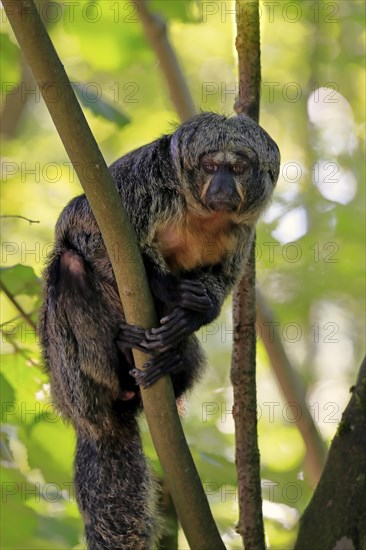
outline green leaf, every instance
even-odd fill
[[[101,116],[107,120],[114,122],[117,126],[122,127],[130,123],[130,118],[124,113],[116,108],[109,102],[101,98],[96,91],[98,89],[88,86],[87,90],[83,84],[73,83],[73,87],[79,100],[83,105],[91,110],[94,115]]]
[[[0,268],[0,280],[1,282],[13,296],[21,295],[36,296],[40,294],[41,285],[40,280],[36,275],[32,267],[19,264],[8,268]]]
[[[8,411],[6,422],[10,423],[31,424],[39,417],[40,413],[39,402],[36,397],[37,392],[41,391],[43,387],[43,383],[47,381],[46,377],[38,367],[28,365],[26,359],[18,354],[14,355],[4,355],[2,358],[2,374],[15,393],[15,409],[12,411]]]
[[[60,491],[65,490],[69,491],[72,484],[72,472],[75,447],[75,437],[73,428],[65,424],[59,415],[53,411],[50,405],[40,403],[40,411],[44,407],[44,416],[39,422],[35,423],[29,431],[27,439],[28,459],[30,467],[36,468],[41,465],[42,473],[46,480],[56,484]]]
[[[149,3],[149,9],[154,12],[158,12],[160,14],[166,19],[175,19],[184,22],[196,22],[196,23],[200,21],[199,16],[199,7],[202,2],[192,2],[192,0],[181,0],[177,2],[168,2],[165,0],[154,0]]]
[[[0,385],[1,407],[1,423],[6,422],[7,415],[9,414],[9,411],[15,411],[15,392],[11,384],[5,378],[1,372],[0,374]]]
[[[19,49],[14,42],[12,42],[7,34],[0,32],[0,48],[2,53],[1,58],[1,62],[0,81],[3,87],[3,91],[8,94],[14,93],[19,79]]]
[[[30,548],[26,545],[26,541],[31,539],[37,526],[37,516],[35,512],[26,506],[25,490],[26,484],[24,477],[16,470],[1,467],[2,496],[2,510],[0,516],[0,547],[5,550],[8,549],[13,549]],[[16,527],[13,525],[16,521]]]

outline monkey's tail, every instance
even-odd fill
[[[123,419],[123,434],[120,429],[96,439],[78,435],[75,462],[75,488],[77,501],[85,524],[85,534],[89,550],[147,550],[153,548],[159,530],[155,504],[157,491],[143,453],[136,417],[131,417],[127,420]]]

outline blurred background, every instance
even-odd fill
[[[261,1],[262,78],[260,122],[280,146],[282,158],[281,172],[274,199],[258,227],[257,248],[257,275],[261,298],[272,314],[258,325],[258,413],[265,525],[268,548],[290,549],[295,539],[298,519],[312,495],[317,476],[307,463],[322,461],[321,439],[329,446],[347,402],[364,352],[364,250],[365,14],[364,1]],[[73,432],[51,408],[47,376],[43,373],[36,331],[41,294],[40,276],[52,243],[54,226],[61,208],[82,190],[1,7],[2,171],[1,207],[2,243],[1,296],[2,332],[1,388],[2,392],[1,465],[2,506],[1,547],[5,549],[58,549],[83,548],[82,527],[72,489]],[[155,53],[147,40],[136,4],[128,1],[76,1],[37,2],[55,46],[78,95],[91,128],[107,163],[171,130],[179,121]],[[187,401],[183,421],[187,438],[224,540],[230,550],[242,547],[234,528],[238,515],[230,374],[232,328],[230,299],[216,322],[198,332],[209,358],[209,371]],[[148,6],[167,22],[169,34],[197,108],[231,115],[238,90],[234,8],[232,1],[154,0]],[[283,394],[284,380],[275,375],[267,352],[282,348],[318,432],[314,449],[305,444],[297,425],[306,412],[303,405]],[[146,451],[156,472],[161,473],[143,421]],[[178,548],[187,549],[182,533]]]

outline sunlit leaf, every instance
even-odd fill
[[[11,41],[8,34],[1,32],[0,37],[1,63],[0,80],[2,87],[2,91],[10,95],[15,92],[19,85],[18,81],[20,72],[19,67],[19,62],[20,54],[19,49],[15,43]],[[9,100],[8,96],[7,100]]]
[[[74,84],[73,87],[81,103],[92,111],[96,115],[101,116],[107,120],[114,122],[117,126],[122,127],[130,123],[130,119],[127,115],[107,101],[99,96],[96,88],[88,87],[87,90],[83,84]]]
[[[201,3],[201,0],[181,0],[178,2],[168,2],[165,0],[152,0],[149,6],[152,12],[157,12],[168,20],[175,19],[185,22],[199,22],[199,11]]]
[[[32,267],[18,264],[12,267],[6,268],[0,268],[0,279],[10,293],[14,296],[20,295],[37,296],[40,292],[40,280],[36,276]]]

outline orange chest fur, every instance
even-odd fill
[[[169,222],[157,228],[154,240],[160,252],[168,265],[173,271],[181,270],[190,270],[201,266],[214,265],[221,262],[228,255],[234,253],[237,246],[237,241],[232,221],[229,214],[222,213],[216,214],[205,217],[188,214],[183,223]]]

